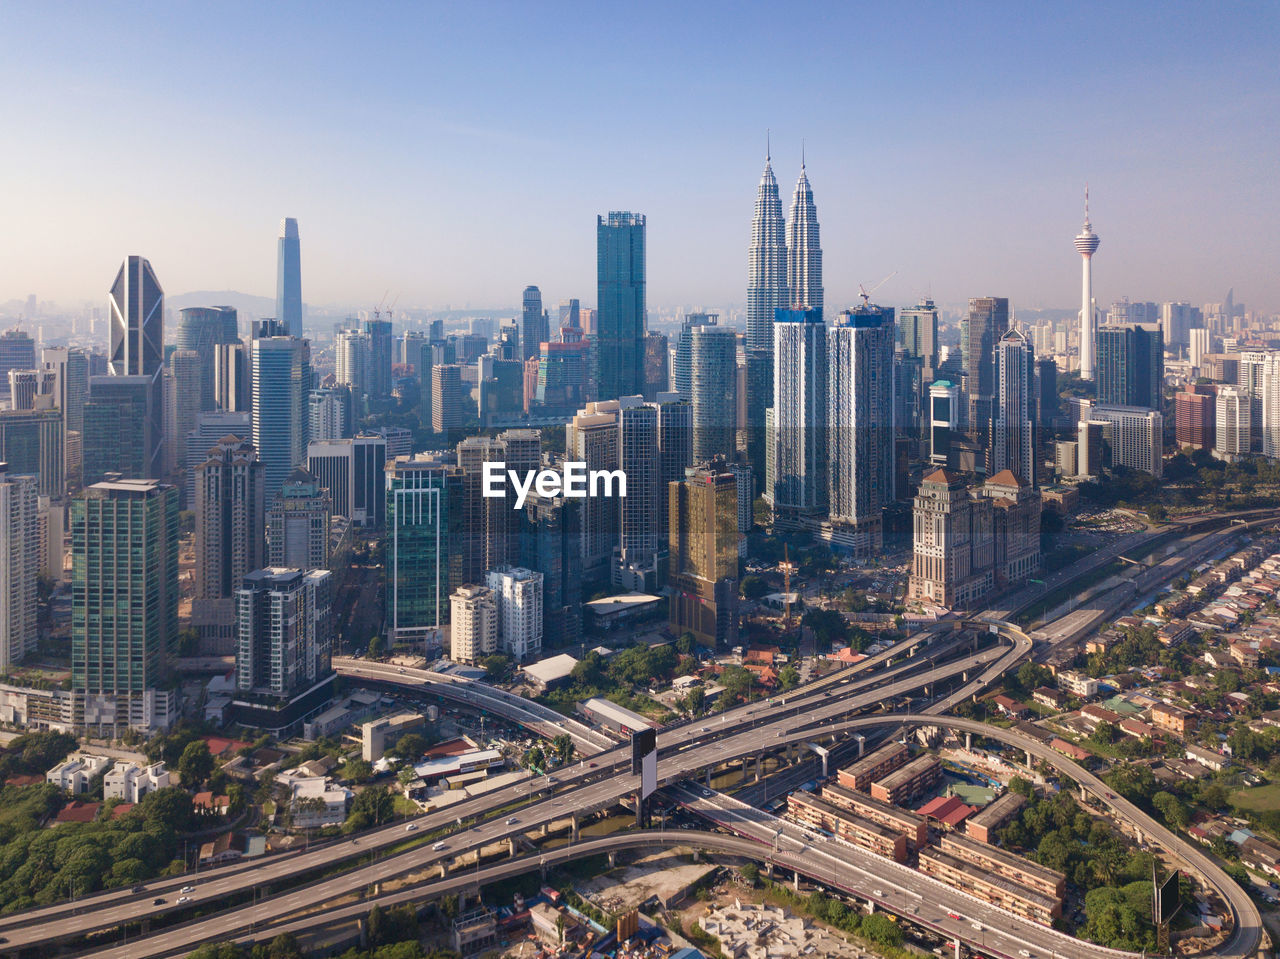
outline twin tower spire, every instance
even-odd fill
[[[752,223],[749,266],[746,346],[748,350],[772,351],[774,310],[780,307],[821,308],[823,304],[822,257],[816,208],[803,160],[793,196],[789,219],[784,221],[777,183],[771,165],[771,151],[767,150],[765,166],[759,186]]]

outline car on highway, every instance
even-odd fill
[[[961,916],[954,912],[948,912],[947,915],[949,919],[956,920],[960,920]]]
[[[190,902],[190,897],[184,896],[180,896],[177,901],[178,904],[182,904]]]
[[[135,885],[131,890],[132,893],[141,893],[146,891],[145,885]]]
[[[506,825],[513,825],[518,823],[518,817],[511,817],[506,820]]]
[[[440,841],[435,843],[432,847],[433,851],[442,851],[446,848],[446,844],[444,841]]]
[[[416,823],[409,823],[406,827],[407,832],[415,831],[419,828]]]
[[[712,795],[711,789],[703,788],[701,791],[701,795],[706,798],[710,798]]]
[[[981,923],[976,921],[972,921],[970,925],[976,931],[980,931],[984,928]]]
[[[180,893],[184,894],[191,893],[195,891],[195,887],[190,885],[186,885],[180,889]]]
[[[166,903],[166,900],[162,897],[158,897],[153,900],[153,905],[161,905]]]
[[[1031,955],[1030,951],[1025,949],[1019,950],[1019,955],[1025,959],[1030,959]]]
[[[882,889],[875,889],[873,892],[874,895],[878,897],[883,897],[885,894]]]

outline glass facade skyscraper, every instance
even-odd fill
[[[458,532],[451,523],[450,500],[456,502],[460,494],[461,473],[456,467],[427,453],[412,457],[396,457],[386,471],[386,571],[387,628],[393,640],[420,640],[428,644],[449,616],[448,599],[452,586],[450,574],[450,544]]]
[[[121,266],[110,292],[110,350],[108,362],[111,377],[130,377],[129,388],[145,394],[146,401],[135,406],[143,412],[140,427],[131,440],[131,444],[141,444],[142,471],[131,475],[158,479],[164,475],[165,462],[163,413],[164,403],[162,372],[164,356],[164,293],[149,262],[141,256],[129,256]]]
[[[1098,328],[1096,336],[1097,356],[1097,397],[1100,404],[1140,407],[1161,411],[1163,404],[1163,332],[1158,324],[1107,324]]]
[[[295,467],[303,464],[307,446],[308,407],[307,398],[312,383],[308,342],[287,335],[255,339],[252,343],[252,441],[263,464],[266,497],[272,501]]]
[[[826,505],[828,376],[827,336],[821,309],[780,310],[774,315],[774,404],[766,419],[770,423],[768,476],[772,477],[772,484],[766,483],[765,496],[776,511],[812,512]]]
[[[300,244],[297,220],[293,218],[282,219],[278,247],[276,317],[284,326],[289,335],[301,338],[303,334],[300,268]]]
[[[628,212],[610,212],[607,217],[597,217],[598,330],[597,334],[598,366],[598,397],[603,400],[644,393],[644,356],[643,341],[646,330],[646,293],[645,216]]]

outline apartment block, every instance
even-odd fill
[[[905,861],[907,853],[907,840],[903,834],[874,822],[858,817],[846,810],[841,809],[806,791],[802,790],[789,794],[787,812],[788,817],[807,826],[830,833],[838,838],[898,862]]]
[[[864,756],[846,768],[838,771],[837,781],[840,786],[850,789],[865,791],[872,783],[905,764],[909,757],[908,749],[904,744],[893,742]]]
[[[822,788],[821,798],[864,819],[900,833],[904,836],[910,849],[919,849],[928,842],[928,826],[925,818],[915,813],[869,797],[864,794],[836,784],[829,784]]]
[[[870,793],[873,798],[889,803],[899,804],[937,785],[941,778],[941,762],[935,755],[925,753],[871,785]]]

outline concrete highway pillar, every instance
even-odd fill
[[[541,827],[540,836],[544,837],[548,836],[550,823],[544,823]]]
[[[507,839],[508,853],[511,858],[516,857],[516,843],[514,837]]]
[[[613,851],[608,852],[608,857],[609,867],[612,869],[616,867],[616,853],[617,852]]]
[[[961,942],[958,937],[954,939],[954,959],[961,959]]]
[[[971,752],[972,748],[972,732],[966,732],[965,737],[965,746],[966,752]]]
[[[799,891],[800,875],[798,871],[794,873],[794,884],[793,882],[794,889],[797,893]]]
[[[766,875],[770,878],[772,878],[774,873],[774,866],[772,861],[766,862]]]
[[[1026,760],[1026,764],[1028,768],[1033,768],[1033,759],[1031,754],[1028,750],[1024,750]]]
[[[755,770],[754,781],[759,782],[762,777],[762,771],[763,753],[757,753],[755,757]]]
[[[711,768],[712,767],[708,766],[705,771],[705,784],[706,788],[710,789],[711,785]]]
[[[962,671],[962,682],[968,683],[968,671]]]
[[[460,915],[466,912],[467,906],[467,894],[465,890],[460,889],[457,894],[458,898],[458,911]]]
[[[579,840],[579,824],[577,815],[573,814],[571,817],[571,834],[573,842]]]

